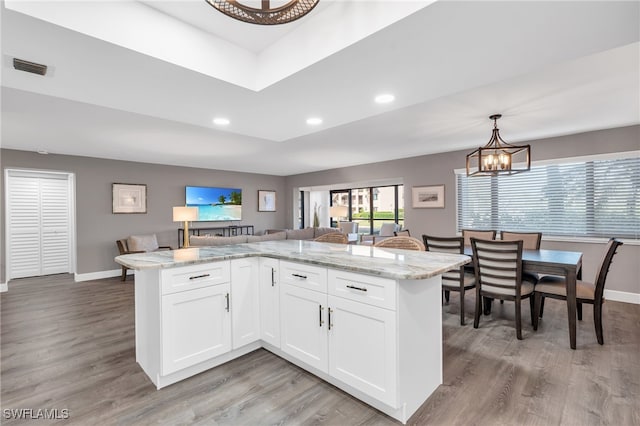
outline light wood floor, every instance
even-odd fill
[[[391,425],[397,422],[299,368],[262,349],[159,391],[150,382],[135,361],[133,285],[131,279],[122,284],[117,278],[76,283],[67,275],[10,281],[10,292],[1,294],[1,409],[68,409],[70,417],[64,424],[93,425],[119,424],[296,425]],[[569,348],[565,304],[547,299],[544,318],[537,333],[532,331],[527,303],[523,303],[523,340],[517,342],[513,322],[513,303],[495,304],[491,316],[482,317],[478,330],[472,328],[473,295],[466,300],[467,326],[459,327],[457,294],[452,294],[450,305],[444,306],[444,383],[409,421],[412,425],[640,425],[640,306],[607,301],[604,308],[604,346],[597,345],[590,306],[584,306],[584,321],[578,324],[577,351]],[[3,416],[1,423],[5,425],[21,423]],[[36,424],[50,424],[43,419]]]

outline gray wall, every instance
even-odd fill
[[[185,185],[231,187],[243,189],[242,221],[232,223],[254,225],[256,232],[266,228],[285,228],[284,199],[284,177],[119,161],[64,155],[42,155],[30,152],[2,149],[0,153],[2,200],[2,216],[1,231],[4,236],[4,168],[22,168],[64,171],[74,173],[76,185],[76,215],[77,273],[88,273],[112,270],[120,268],[113,260],[118,253],[115,240],[134,234],[157,233],[160,245],[178,246],[177,224],[172,221],[172,206],[185,205]],[[147,184],[147,214],[112,214],[112,183]],[[258,189],[277,190],[278,199],[277,212],[257,212],[257,193]],[[5,282],[5,240],[2,236],[1,274],[0,282]],[[226,226],[232,222],[196,222],[192,226]]]
[[[422,234],[445,235],[453,235],[456,231],[455,181],[454,169],[464,168],[467,151],[458,151],[417,157],[291,176],[287,177],[285,194],[291,198],[297,188],[312,186],[327,185],[378,179],[402,178],[405,186],[405,225],[415,237]],[[604,153],[640,150],[640,126],[626,127],[531,141],[533,161]],[[607,281],[607,289],[640,294],[640,246],[625,244],[619,249]],[[542,248],[579,251],[584,253],[583,262],[583,279],[593,280],[604,244],[596,243],[556,242],[543,241]],[[411,187],[434,184],[445,184],[445,209],[411,209]],[[287,224],[293,223],[292,211],[287,210]],[[290,199],[286,202],[290,205],[294,202]]]

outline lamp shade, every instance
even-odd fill
[[[178,207],[173,207],[173,221],[175,222],[190,221],[194,221],[198,219],[198,208],[196,207],[176,206]]]
[[[346,206],[341,206],[337,205],[339,206],[331,206],[329,212],[331,217],[336,218],[343,218],[348,216],[348,207]]]

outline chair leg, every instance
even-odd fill
[[[460,325],[463,326],[465,325],[465,310],[464,303],[465,289],[462,287],[460,291],[460,303]]]
[[[121,266],[122,270],[121,281],[125,281],[126,280],[127,268],[125,266]]]
[[[534,308],[533,323],[533,327],[534,331],[537,331],[540,314],[541,300],[543,299],[541,294],[536,292],[533,297],[534,299]]]
[[[450,295],[450,291],[446,290],[444,290],[444,295],[446,303],[449,303]]]
[[[578,301],[577,304],[576,308],[577,310],[577,317],[579,321],[582,321],[582,303]]]
[[[543,297],[542,297],[540,302],[539,313],[539,318],[541,318],[543,317],[544,305],[545,298]]]
[[[475,310],[474,317],[474,328],[478,329],[480,316],[482,309],[482,307],[483,297],[481,296],[479,291],[477,291],[476,296]]]
[[[491,313],[493,300],[492,298],[484,297],[483,296],[484,309],[483,311],[484,315],[490,315]]]
[[[532,293],[529,297],[530,311],[530,315],[532,327],[536,321],[535,301],[534,296]]]
[[[604,342],[603,338],[602,315],[602,303],[595,303],[593,308],[594,314],[594,321],[597,339],[598,343],[602,346]]]
[[[521,319],[521,305],[520,300],[516,300],[515,303],[515,312],[516,326],[517,338],[518,340],[522,340]]]

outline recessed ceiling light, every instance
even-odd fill
[[[230,120],[226,118],[220,117],[218,117],[213,119],[213,123],[217,125],[224,126],[225,126],[230,124]]]
[[[322,124],[323,120],[321,118],[315,117],[311,117],[306,120],[306,123],[309,125],[317,125]]]
[[[395,96],[391,94],[380,94],[375,97],[375,102],[381,104],[389,103],[395,100]]]

